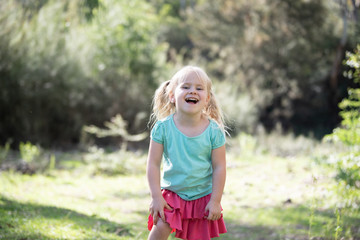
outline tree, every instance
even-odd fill
[[[356,25],[358,21],[358,12],[359,4],[354,0],[350,2],[345,0],[337,0],[339,7],[339,14],[342,20],[342,34],[340,40],[336,49],[336,54],[334,60],[332,69],[330,77],[330,82],[329,84],[334,96],[334,100],[336,103],[338,96],[337,91],[339,76],[339,74],[341,71],[342,62],[344,58],[345,54],[345,50],[346,44],[348,40],[349,29],[351,24],[348,23],[349,19],[351,21]]]
[[[294,0],[264,2],[260,0],[250,1],[219,1],[212,0],[197,5],[194,12],[190,12],[188,26],[192,29],[190,37],[196,49],[200,49],[200,56],[206,59],[207,67],[217,79],[232,84],[236,88],[239,96],[248,95],[258,110],[258,121],[271,131],[279,122],[284,129],[293,130],[299,132],[310,131],[317,127],[321,131],[320,135],[330,130],[338,122],[335,116],[328,118],[333,112],[332,106],[328,101],[328,85],[333,58],[340,34],[333,29],[338,29],[339,17],[333,14],[333,5],[328,1],[318,0],[312,1]]]
[[[99,125],[111,117],[119,113],[130,123],[127,130],[131,133],[146,126],[146,118],[140,119],[141,123],[137,124],[135,120],[139,112],[149,113],[151,97],[157,85],[157,81],[162,79],[163,64],[165,60],[166,46],[160,43],[157,35],[158,19],[153,8],[144,1],[136,0],[129,4],[123,1],[108,0],[96,1],[44,1],[40,4],[32,6],[33,1],[26,1],[27,5],[21,1],[12,0],[0,5],[0,111],[2,116],[0,122],[0,145],[12,137],[14,145],[28,141],[47,146],[55,144],[72,144],[78,142],[83,125],[93,124]]]

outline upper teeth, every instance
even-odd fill
[[[198,101],[196,98],[189,98],[185,99],[187,100],[190,101],[188,100]]]

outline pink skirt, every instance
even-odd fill
[[[219,237],[219,234],[225,233],[227,232],[223,218],[223,216],[219,219],[215,221],[207,220],[207,213],[205,213],[205,208],[210,199],[211,194],[195,200],[189,201],[184,200],[180,198],[177,194],[168,190],[162,190],[162,194],[167,203],[170,205],[173,210],[164,210],[166,221],[170,226],[174,230],[171,232],[176,232],[175,237],[187,240],[209,240],[210,238]],[[149,215],[148,222],[148,229],[151,230],[153,226],[153,219],[151,215]]]

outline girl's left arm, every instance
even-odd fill
[[[212,184],[212,193],[211,198],[205,209],[206,213],[208,210],[208,220],[218,220],[221,216],[221,206],[220,204],[225,184],[226,176],[226,152],[225,145],[220,147],[212,150],[212,156],[211,154],[213,171]]]

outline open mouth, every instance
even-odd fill
[[[192,104],[196,104],[199,100],[195,98],[191,97],[189,98],[185,98],[185,101],[188,103]]]

